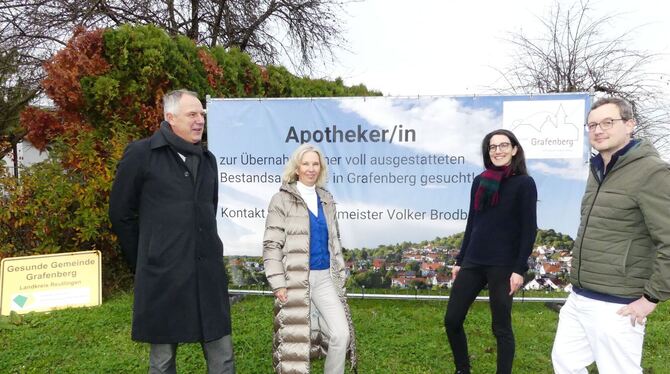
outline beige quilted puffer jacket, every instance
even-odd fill
[[[310,358],[324,355],[327,350],[327,337],[319,329],[318,316],[311,306],[309,290],[309,215],[307,206],[297,190],[295,183],[281,185],[280,192],[274,195],[269,205],[263,244],[264,270],[270,286],[273,290],[287,288],[288,301],[281,306],[275,298],[274,319],[273,364],[276,373],[310,373]],[[316,191],[322,203],[328,228],[330,259],[330,273],[348,319],[350,332],[350,341],[348,350],[352,371],[356,370],[355,336],[350,311],[345,296],[345,268],[336,216],[335,204],[332,195],[323,188],[317,187]]]

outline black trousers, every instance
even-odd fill
[[[512,297],[510,293],[510,277],[512,273],[511,267],[469,265],[461,268],[454,282],[447,308],[444,321],[447,335],[453,354],[457,370],[469,369],[470,365],[466,335],[463,326],[468,310],[481,290],[488,284],[492,319],[492,330],[497,342],[497,374],[504,374],[511,373],[515,349],[515,344],[511,321]]]

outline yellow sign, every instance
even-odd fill
[[[45,311],[70,307],[95,306],[101,304],[101,255],[99,251],[86,251],[69,253],[8,258],[3,259],[0,266],[0,315],[9,315],[11,311],[22,313]]]

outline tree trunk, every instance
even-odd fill
[[[18,179],[19,178],[19,174],[18,163],[19,162],[18,157],[18,150],[17,143],[13,141],[12,145],[13,161],[14,177]]]

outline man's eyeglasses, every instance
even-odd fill
[[[626,121],[625,119],[621,118],[616,118],[614,119],[608,118],[605,119],[599,122],[592,122],[585,124],[585,127],[589,130],[587,131],[591,132],[595,131],[597,126],[599,126],[603,130],[607,130],[613,127],[615,121]]]
[[[497,145],[493,144],[489,145],[488,149],[490,154],[496,151],[496,149],[498,149],[502,152],[504,152],[510,149],[511,145],[509,142],[504,142]]]

